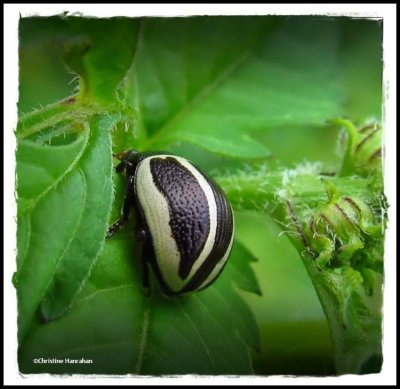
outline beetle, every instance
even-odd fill
[[[171,154],[155,153],[143,153],[133,150],[126,150],[115,155],[120,161],[116,168],[117,173],[126,172],[127,184],[124,202],[120,218],[109,227],[107,234],[108,239],[125,225],[129,218],[131,209],[134,208],[138,217],[138,234],[143,243],[142,263],[143,267],[143,286],[149,294],[150,287],[148,266],[151,265],[156,275],[162,290],[168,296],[179,295],[204,289],[214,282],[221,273],[226,264],[231,251],[234,237],[234,217],[231,205],[223,191],[217,183],[186,159]]]

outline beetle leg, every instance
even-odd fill
[[[134,188],[134,177],[129,177],[128,182],[127,190],[126,190],[124,202],[120,218],[109,227],[107,231],[106,238],[110,238],[124,226],[128,222],[131,209],[132,205],[133,192]]]
[[[115,168],[115,171],[118,173],[124,172],[122,171],[126,168],[126,164],[125,161],[121,161]]]

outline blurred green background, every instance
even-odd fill
[[[255,370],[257,374],[300,374],[323,375],[334,373],[332,344],[327,323],[311,282],[306,273],[298,254],[273,221],[254,213],[237,213],[237,238],[260,260],[252,266],[261,284],[263,297],[240,292],[253,311],[261,330],[261,353],[254,352]],[[26,18],[20,20],[20,49],[19,53],[20,73],[18,112],[22,114],[64,98],[72,94],[77,85],[76,77],[68,71],[63,63],[61,41],[67,33],[63,20],[59,18]],[[346,83],[348,95],[344,103],[348,116],[356,120],[381,115],[382,33],[382,24],[375,20],[344,18],[331,18],[341,25],[340,58],[342,69],[342,82]],[[280,128],[261,135],[262,141],[272,152],[273,161],[287,167],[306,161],[322,161],[327,170],[333,170],[340,160],[336,153],[337,133],[319,128],[304,128],[296,130]]]

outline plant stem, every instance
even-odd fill
[[[328,321],[335,348],[335,366],[338,374],[372,372],[379,371],[381,362],[381,327],[383,235],[382,204],[382,188],[370,179],[357,176],[337,177],[327,177],[320,174],[317,165],[308,165],[292,170],[275,171],[269,172],[264,169],[246,172],[216,179],[226,192],[235,209],[261,210],[269,214],[288,235],[300,255],[314,286]],[[331,224],[325,223],[324,229],[316,230],[322,218],[330,218]],[[371,218],[376,225],[372,226],[367,223]],[[346,214],[343,209],[345,205],[349,208]],[[332,194],[333,187],[336,194]],[[325,265],[318,265],[319,261]]]

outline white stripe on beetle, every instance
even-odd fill
[[[173,292],[179,292],[192,278],[213,249],[216,235],[217,219],[217,208],[213,191],[210,185],[200,172],[189,162],[183,158],[171,155],[163,154],[146,158],[137,166],[135,183],[137,196],[144,213],[153,242],[157,266],[166,284],[170,287]],[[168,203],[164,196],[158,189],[154,183],[150,167],[150,161],[154,158],[164,158],[171,157],[175,159],[186,168],[196,179],[203,191],[206,197],[209,209],[210,225],[209,233],[203,249],[194,264],[187,278],[183,281],[179,276],[179,272],[180,254],[170,226],[170,219]],[[229,250],[213,270],[212,275],[218,274],[219,270],[228,257]],[[212,279],[211,274],[204,283]]]

